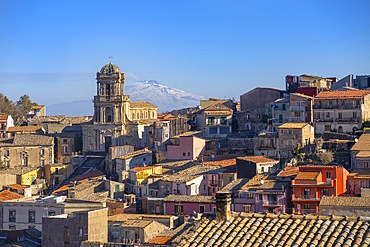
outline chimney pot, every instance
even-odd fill
[[[230,219],[231,217],[231,211],[230,207],[231,205],[231,193],[229,192],[217,192],[216,195],[216,220],[221,221],[226,221]]]

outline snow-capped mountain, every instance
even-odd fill
[[[205,97],[180,90],[175,88],[171,88],[160,83],[154,80],[149,80],[147,81],[140,81],[129,85],[125,85],[125,94],[130,96],[131,101],[147,101],[157,106],[159,113],[190,107],[199,106],[200,100],[205,99]],[[58,115],[77,116],[92,115],[93,111],[93,104],[91,99],[85,100],[56,104],[47,106],[47,115]]]
[[[125,94],[131,95],[130,96],[131,101],[147,101],[159,107],[158,112],[163,112],[189,107],[194,107],[198,105],[200,100],[205,99],[205,97],[198,95],[186,92],[175,88],[171,88],[160,83],[154,80],[150,80],[146,81],[140,81],[132,84],[125,87]]]

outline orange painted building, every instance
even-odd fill
[[[311,165],[309,166],[300,166],[298,175],[296,177],[292,182],[293,192],[292,200],[294,205],[293,208],[293,212],[305,214],[318,214],[318,208],[322,196],[337,196],[346,192],[346,186],[347,176],[349,173],[346,169],[341,166],[315,166]]]

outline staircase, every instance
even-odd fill
[[[73,181],[75,177],[82,175],[94,169],[98,169],[100,164],[103,162],[105,157],[97,156],[88,156],[80,165],[76,167],[72,173],[68,178],[64,180],[51,190],[48,194],[50,194],[55,190],[65,185],[67,185],[71,183],[71,181]]]

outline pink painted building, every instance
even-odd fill
[[[204,196],[194,195],[190,196],[184,195],[168,195],[164,200],[164,214],[169,215],[181,215],[179,214],[189,215],[194,212],[198,213],[215,212],[216,206],[214,197],[210,196]]]
[[[206,141],[204,139],[193,136],[180,136],[179,143],[179,145],[167,145],[167,159],[170,160],[195,160],[205,149],[205,145]]]

